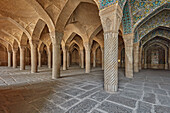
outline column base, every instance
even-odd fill
[[[53,73],[52,78],[53,79],[57,79],[61,77],[58,75],[54,75]]]
[[[20,70],[24,70],[26,69],[21,69],[20,67]]]
[[[59,77],[52,77],[53,80],[61,78]]]
[[[144,69],[147,69],[147,65],[144,65]]]
[[[33,73],[38,73],[36,72],[30,72]]]
[[[48,66],[49,69],[53,68],[51,67],[53,66]]]
[[[127,78],[133,78],[133,72],[127,72],[126,75]]]
[[[134,72],[138,73],[140,71],[138,70],[134,70]]]
[[[84,72],[86,73],[90,73],[90,71],[88,70],[86,71]]]
[[[168,70],[168,66],[169,65],[165,64],[165,70]]]
[[[112,85],[104,84],[104,88],[106,92],[112,93],[116,93],[118,89],[118,85]]]

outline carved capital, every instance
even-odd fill
[[[123,35],[123,39],[124,39],[125,46],[133,46],[133,44],[134,34],[132,32],[131,34],[127,34]]]
[[[17,53],[18,49],[16,48],[14,48],[12,49],[13,53]]]
[[[33,46],[38,47],[39,41],[40,40],[30,40],[30,45]]]
[[[25,50],[27,46],[25,45],[20,45],[20,49],[23,50]]]
[[[101,19],[102,24],[104,32],[118,32],[120,25],[123,15],[122,9],[115,4],[116,5],[114,5],[110,7],[108,7],[103,10],[101,10],[99,14]]]
[[[52,31],[50,34],[52,41],[53,44],[60,44],[63,37],[63,33],[61,32],[56,31]]]
[[[86,51],[90,50],[91,48],[90,43],[88,42],[84,42],[84,46]]]

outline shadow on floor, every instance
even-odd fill
[[[45,107],[48,107],[49,103],[45,98],[47,98],[52,94],[55,92],[53,91],[54,85],[54,81],[50,82],[43,82],[35,83],[28,85],[20,85],[14,86],[0,87],[0,113],[36,113],[40,111]],[[49,108],[50,109],[51,105]],[[53,89],[52,87],[53,85]]]

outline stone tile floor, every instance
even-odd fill
[[[103,90],[103,72],[100,68],[92,69],[92,72],[89,74],[85,74],[83,69],[75,68],[70,68],[70,70],[64,71],[61,72],[62,78],[55,80],[51,80],[51,70],[46,67],[39,68],[39,73],[33,74],[30,73],[30,67],[27,67],[27,70],[21,71],[18,68],[14,69],[6,67],[0,67],[0,113],[170,113],[170,71],[160,70],[143,70],[139,73],[135,73],[133,79],[129,79],[124,76],[122,68],[119,71],[119,91],[114,94],[110,94],[104,91]]]

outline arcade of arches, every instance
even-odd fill
[[[51,82],[46,84],[54,86],[62,84],[70,80],[71,84],[82,81],[81,79],[88,80],[89,85],[92,79],[97,83],[84,88],[84,89],[99,85],[102,91],[95,95],[97,97],[95,98],[83,100],[76,99],[68,100],[69,96],[59,95],[60,91],[58,94],[58,99],[60,96],[65,98],[65,104],[61,104],[67,106],[67,107],[57,106],[60,111],[55,112],[60,113],[67,111],[70,113],[80,113],[92,112],[94,113],[107,112],[111,113],[116,112],[130,112],[134,111],[139,112],[168,112],[170,109],[170,58],[170,0],[151,0],[147,1],[143,0],[0,0],[0,64],[2,71],[0,77],[0,87],[3,86],[0,90],[4,95],[8,95],[6,99],[10,98],[8,87],[17,84],[7,84],[11,80],[16,81],[25,76],[25,79],[35,75],[32,79],[37,78],[42,74],[46,74]],[[143,84],[142,89],[143,91],[141,97],[133,98],[134,95],[130,93],[124,93],[124,90],[135,92],[135,90],[139,90],[141,86]],[[4,105],[0,101],[0,112],[11,112],[7,110],[15,108],[9,108]],[[21,73],[17,80],[13,77],[7,80],[7,75],[14,76]],[[80,89],[74,90],[75,87],[67,93],[76,93],[80,93],[76,90],[82,91]],[[112,95],[120,92],[121,90],[125,96]],[[80,78],[73,75],[80,71]],[[70,74],[73,76],[63,77],[63,74]],[[25,86],[21,84],[23,88],[31,83],[25,82]],[[102,103],[97,107],[95,107],[98,101]],[[43,112],[34,106],[37,112]],[[82,106],[86,103],[91,103],[87,106]],[[95,93],[93,92],[89,93],[85,92],[88,95]],[[110,108],[106,108],[107,104],[109,104]],[[53,112],[54,108],[48,108]],[[41,79],[46,80],[45,76],[41,78]],[[73,107],[68,107],[72,103]],[[0,98],[4,98],[3,97],[0,93]],[[122,101],[128,99],[125,103]],[[81,81],[74,81],[74,79],[79,80]],[[164,77],[161,73],[165,73]],[[96,82],[100,80],[100,84]],[[145,105],[145,109],[141,107]],[[46,87],[44,82],[43,87]],[[96,78],[98,74],[100,77]],[[62,101],[60,98],[58,101]],[[121,83],[122,81],[126,83]],[[78,83],[73,85],[78,85]],[[74,104],[74,102],[79,104]]]

